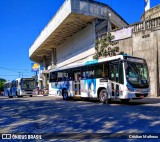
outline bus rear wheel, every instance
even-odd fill
[[[110,103],[111,99],[108,98],[108,94],[106,89],[102,89],[99,94],[99,99],[101,103],[106,104]]]
[[[63,90],[62,96],[63,94],[63,100],[68,100],[68,91],[67,90]]]

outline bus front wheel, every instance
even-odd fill
[[[67,90],[63,90],[63,95],[62,93],[63,97],[63,100],[68,100],[68,91]]]
[[[106,89],[102,89],[99,94],[99,98],[101,103],[106,104],[110,103],[111,100],[108,98],[108,94]]]

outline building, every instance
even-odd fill
[[[37,38],[29,50],[29,57],[31,60],[44,66],[44,70],[39,74],[39,80],[43,79],[44,87],[47,87],[47,75],[49,70],[58,67],[58,68],[73,64],[75,64],[84,60],[90,59],[95,53],[95,41],[98,36],[112,30],[119,28],[126,27],[128,24],[124,19],[115,12],[112,8],[107,5],[91,0],[66,0],[56,14],[50,21]],[[41,89],[42,84],[39,82],[39,86]]]
[[[49,71],[54,68],[58,67],[58,68],[84,61],[92,58],[95,53],[95,41],[99,36],[104,34],[109,31],[114,35],[120,50],[130,55],[145,58],[148,64],[150,80],[151,92],[151,97],[156,97],[160,96],[160,61],[159,63],[160,52],[160,5],[159,5],[148,10],[141,16],[141,21],[131,25],[128,25],[126,21],[115,12],[112,8],[107,5],[91,0],[66,0],[54,17],[50,21],[44,29],[37,38],[29,50],[29,56],[31,60],[45,66],[44,69],[39,75],[39,80],[43,80],[44,86],[47,87],[47,75]],[[39,83],[39,87],[42,85]]]
[[[141,20],[141,21],[131,25],[122,29],[119,29],[111,33],[115,35],[115,40],[116,40],[121,51],[134,56],[139,57],[146,59],[148,65],[149,71],[150,83],[151,93],[151,97],[156,97],[160,96],[160,37],[160,5],[157,6],[152,8],[148,10],[142,15]]]

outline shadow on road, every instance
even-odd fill
[[[16,133],[20,132],[33,133],[60,133],[64,132],[79,133],[117,133],[115,132],[123,133],[146,132],[159,133],[160,121],[160,112],[159,114],[160,106],[158,105],[154,106],[150,105],[142,105],[145,104],[158,104],[160,101],[153,98],[151,102],[149,98],[145,100],[132,101],[126,104],[122,104],[122,103],[118,101],[114,101],[110,104],[104,105],[96,101],[76,101],[74,100],[64,101],[60,98],[56,99],[53,97],[46,97],[20,98],[16,98],[10,99],[2,97],[0,103],[0,133],[9,132]]]

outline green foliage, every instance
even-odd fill
[[[7,81],[4,79],[0,78],[0,91],[4,91],[4,83]]]
[[[111,36],[111,33],[107,33],[106,36],[102,36],[102,37],[97,39],[96,42],[96,47],[95,45],[96,54],[92,57],[95,59],[99,59],[100,57],[115,56],[117,51],[118,53],[119,51],[119,47],[115,45],[118,43],[114,41],[111,41],[115,38],[112,34]]]

